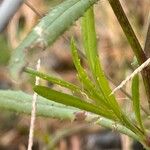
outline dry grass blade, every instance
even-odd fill
[[[38,95],[38,94],[34,92],[32,104],[32,105],[31,120],[29,134],[28,149],[28,150],[32,150],[33,142],[34,130],[36,115],[36,103]],[[41,62],[40,58],[37,63],[37,71],[39,71]],[[38,77],[36,77],[35,85],[39,85],[39,81],[41,79]]]
[[[121,82],[121,84],[114,89],[111,94],[113,94],[117,91],[121,89],[124,85],[136,75],[141,72],[144,68],[148,66],[150,62],[150,58],[148,59],[140,66],[134,71],[131,75],[127,76],[127,78]]]

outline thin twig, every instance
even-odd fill
[[[33,143],[34,129],[35,124],[36,112],[36,105],[37,97],[38,97],[37,93],[34,92],[32,104],[31,120],[30,125],[29,137],[28,146],[28,150],[32,150]],[[39,71],[40,67],[41,60],[39,59],[37,63],[37,67],[36,65],[37,71]],[[37,77],[36,78],[35,85],[39,85],[39,79],[41,78]]]
[[[118,89],[126,96],[131,100],[132,100],[132,96],[122,88]],[[143,112],[148,116],[149,116],[149,114],[145,108],[140,104],[140,106]],[[116,82],[115,84],[114,82],[110,77],[106,75],[107,78],[116,88],[117,86]]]
[[[130,80],[137,74],[141,72],[144,68],[148,66],[150,62],[150,58],[148,59],[140,66],[130,75],[126,77],[126,79],[121,82],[121,84],[114,89],[111,94],[113,94],[118,90],[120,89]]]
[[[132,99],[131,95],[122,88],[120,88],[120,91],[126,96],[130,99]],[[106,78],[113,84],[113,86],[117,87],[117,83],[114,82],[110,77],[105,74]]]
[[[32,4],[28,1],[25,1],[25,3],[36,15],[40,18],[44,17],[43,16]]]

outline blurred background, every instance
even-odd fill
[[[93,126],[86,124],[81,120],[74,122],[38,117],[36,120],[36,126],[33,150],[102,150],[109,149],[120,150],[137,149],[142,150],[142,146],[135,147],[138,145],[135,140],[134,142],[126,136],[109,130],[104,129],[98,126]],[[100,56],[105,72],[114,83],[110,82],[112,88],[119,84],[123,79],[133,71],[134,56],[123,32],[117,21],[107,0],[100,0],[96,6],[95,4],[95,14],[98,48]],[[22,83],[18,84],[14,83],[9,76],[7,67],[11,54],[13,51],[31,30],[33,26],[37,24],[41,16],[44,16],[51,9],[63,1],[64,0],[28,0],[40,15],[37,15],[30,7],[25,4],[21,6],[0,35],[0,89],[5,89],[22,90],[28,93],[33,94],[32,87],[34,83],[34,79],[27,75],[22,77]],[[47,50],[34,54],[30,61],[29,65],[35,68],[36,61],[40,57],[42,61],[41,71],[46,72],[52,75],[60,77],[70,82],[77,84],[76,71],[72,61],[70,50],[70,44],[68,39],[72,36],[74,36],[80,49],[83,50],[80,24],[80,20],[79,20],[55,42],[52,46],[47,48]],[[27,146],[30,121],[30,117],[28,116],[0,110],[0,150],[25,150]],[[121,0],[122,5],[142,45],[144,45],[148,22],[150,6],[150,0]],[[124,108],[127,113],[131,112],[130,102],[126,96],[122,93],[118,91],[117,96],[119,102]],[[61,88],[44,81],[42,81],[42,84],[52,87],[60,91],[69,92]],[[124,89],[130,94],[130,83],[128,83]],[[145,97],[144,91],[141,85],[142,100],[144,101]],[[83,66],[88,69],[87,63],[82,60]],[[144,107],[148,106],[143,102]],[[148,126],[150,123],[144,123]]]

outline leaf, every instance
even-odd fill
[[[96,85],[97,83],[100,90],[100,91],[106,100],[106,101],[113,111],[119,116],[120,116],[120,110],[117,102],[114,96],[115,95],[111,95],[110,97],[111,90],[108,83],[107,79],[106,79],[102,69],[100,63],[98,59],[97,44],[96,34],[95,29],[95,23],[94,16],[93,7],[90,7],[85,14],[82,20],[82,33],[84,44],[86,54],[88,62],[92,71],[93,77],[94,77],[96,81]]]
[[[88,91],[86,94],[89,96],[89,92],[93,96],[95,101],[98,105],[104,107],[106,109],[110,109],[114,115],[117,115],[113,119],[117,117],[122,124],[127,126],[127,127],[133,131],[137,131],[138,133],[138,129],[133,125],[129,119],[121,110],[121,109],[118,104],[114,96],[113,100],[110,95],[110,100],[108,99],[107,98],[110,94],[104,96],[108,96],[104,99],[99,93],[101,93],[89,78],[86,73],[84,69],[82,67],[80,63],[80,60],[77,52],[77,48],[76,47],[73,38],[71,42],[71,47],[72,51],[73,59],[75,66],[78,72],[79,77],[84,86]],[[103,81],[105,86],[109,86],[107,82],[108,82],[107,79],[103,78],[106,76],[101,76],[100,72],[101,73],[103,73],[99,65],[100,65],[98,61],[97,63],[97,56],[96,59],[96,69],[99,76],[100,74],[100,77],[99,79],[97,78],[99,81],[100,84],[100,79]]]
[[[91,98],[98,104],[101,105],[106,108],[108,109],[110,108],[106,106],[108,106],[105,100],[100,93],[101,93],[94,84],[88,76],[86,72],[82,67],[80,63],[80,60],[78,55],[76,46],[74,41],[72,38],[71,43],[71,47],[73,59],[74,64],[77,70],[79,78],[81,82],[82,84],[83,82],[83,87],[86,94]]]
[[[82,91],[79,87],[75,85],[61,79],[56,78],[43,73],[32,69],[30,68],[25,68],[25,72],[30,73],[32,75],[37,76],[52,83],[56,84],[69,89],[73,92],[76,92],[81,93]]]
[[[90,7],[84,15],[84,18],[83,16],[81,25],[82,29],[82,34],[83,40],[85,51],[87,58],[89,64],[93,74],[94,76],[95,66],[95,59],[97,56],[98,55],[97,50],[97,42],[95,28],[95,23],[94,16],[93,7]]]
[[[101,90],[106,99],[108,104],[111,108],[113,112],[118,118],[120,122],[121,123],[133,131],[138,132],[142,132],[138,130],[136,126],[135,127],[131,121],[130,121],[129,117],[128,117],[122,112],[121,108],[115,98],[114,95],[110,95],[111,91],[108,81],[105,76],[100,63],[98,57],[95,58],[96,63],[94,64],[96,64],[95,69],[95,73],[97,77],[98,78],[96,78],[99,85],[99,87]]]
[[[81,99],[77,97],[70,95],[60,92],[53,90],[47,87],[41,86],[35,86],[34,89],[35,92],[40,95],[46,98],[51,100],[65,105],[70,106],[81,109],[82,110],[88,111],[105,117],[110,119],[114,118],[114,115],[107,110],[102,108],[101,109],[98,107],[90,103],[88,103]]]
[[[105,76],[103,71],[98,57],[96,57],[95,60],[95,72],[96,80],[98,84],[99,88],[103,94],[107,101],[107,102],[111,107],[117,115],[118,116],[120,116],[121,115],[120,110],[120,108],[114,96],[115,95],[110,95],[111,93],[111,91],[108,81]]]
[[[31,113],[32,101],[32,95],[30,95],[20,91],[2,90],[0,90],[0,109],[5,110],[13,111],[19,113],[29,114]],[[38,96],[37,103],[37,110],[36,115],[39,116],[49,117],[63,119],[68,119],[73,120],[74,116],[75,118],[74,114],[80,110],[72,107],[67,107],[63,105],[52,101],[48,101],[48,100],[42,97]]]
[[[137,121],[141,129],[144,131],[144,128],[141,116],[140,109],[140,102],[139,87],[139,76],[137,75],[135,75],[132,80],[132,96],[133,104],[133,108],[135,115]]]
[[[13,78],[13,79],[18,80],[20,73],[24,67],[25,67],[28,62],[26,62],[26,58],[30,53],[30,47],[35,47],[33,46],[38,44],[46,46],[50,45],[62,34],[79,18],[80,18],[89,7],[98,1],[99,0],[66,0],[57,6],[44,17],[41,20],[33,29],[28,35],[14,51],[13,51],[9,67],[10,73]]]
[[[19,113],[29,114],[31,113],[32,99],[32,95],[27,94],[21,91],[2,90],[0,90],[0,109],[12,111]],[[46,117],[50,117],[60,119],[75,120],[76,118],[76,114],[81,112],[82,111],[73,107],[66,107],[66,106],[52,101],[48,101],[48,100],[42,97],[38,96],[37,105],[37,110],[36,115],[39,116]],[[113,129],[114,122],[108,119],[102,118],[98,119],[96,123],[105,127]],[[125,127],[118,124],[117,125],[117,130],[134,138],[138,140],[139,140],[138,136]],[[88,114],[85,119],[85,121],[92,123],[96,116],[97,119],[97,115],[89,114]]]
[[[94,16],[93,7],[90,7],[85,14],[82,20],[82,32],[85,50],[88,61],[90,65],[90,67],[92,71],[93,77],[94,77],[96,81],[96,85],[98,83],[99,88],[107,102],[118,116],[120,116],[120,110],[117,102],[114,96],[115,95],[111,95],[110,97],[111,91],[111,90],[108,83],[107,79],[106,79],[103,71],[101,67],[101,65],[98,58],[97,46],[97,42],[95,29],[95,25]]]
[[[95,29],[95,25],[94,16],[93,7],[90,7],[85,14],[82,20],[82,32],[85,50],[88,61],[90,65],[90,67],[92,71],[93,77],[94,77],[96,81],[96,85],[98,83],[99,88],[107,102],[112,108],[112,110],[117,111],[119,108],[118,104],[115,99],[114,95],[111,95],[110,97],[111,90],[108,83],[107,79],[106,79],[102,69],[100,63],[98,59],[97,44],[96,34]],[[119,111],[119,113],[117,112],[118,116],[120,113]]]

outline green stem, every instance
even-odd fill
[[[145,145],[145,144],[138,134],[136,134],[129,129],[124,126],[117,123],[113,121],[99,116],[91,113],[86,113],[83,111],[79,109],[77,109],[73,107],[65,107],[65,106],[48,100],[39,96],[38,98],[37,105],[37,111],[36,115],[38,116],[55,118],[58,119],[63,120],[65,119],[73,121],[76,120],[81,120],[81,119],[86,122],[99,125],[114,130],[114,129],[119,132],[125,134],[134,139],[135,139]],[[20,91],[0,90],[0,96],[1,94],[0,101],[0,109],[8,110],[11,111],[30,115],[31,113],[32,95],[30,95]]]
[[[122,7],[120,2],[118,1],[120,0],[109,0],[109,2],[119,22],[129,42],[140,65],[141,64],[146,60],[146,57],[138,40],[131,26],[131,24],[130,24],[128,19]]]
[[[119,1],[120,0],[109,0],[109,2],[119,22],[129,42],[136,57],[138,61],[139,65],[140,65],[146,61],[147,59],[147,58],[135,34],[127,17]],[[144,84],[148,100],[149,106],[150,109],[150,80],[149,74],[150,72],[150,68],[146,67],[148,68],[146,68],[141,72],[142,74]]]
[[[85,113],[85,112],[75,108],[71,107],[67,107],[67,108],[61,106],[65,106],[54,102],[46,100],[45,98],[39,97],[37,98],[39,98],[37,102],[37,116],[50,117],[56,118],[59,119],[65,119],[74,121],[75,120],[79,120],[77,119],[81,116],[83,116],[83,119],[88,122],[92,122],[96,119],[97,120],[97,124],[101,125],[108,127],[112,129],[114,128],[115,122],[111,121],[110,121],[107,119],[101,119],[97,118],[100,116],[89,113]],[[1,94],[0,101],[0,109],[8,110],[13,111],[18,113],[22,113],[30,115],[31,112],[32,96],[20,91],[13,91],[7,90],[9,91],[0,90],[0,96]],[[139,140],[139,137],[133,133],[133,132],[121,125],[119,125],[118,131],[128,135],[133,138],[137,140]],[[54,104],[59,104],[57,105]]]
[[[127,135],[132,138],[138,141],[141,141],[141,139],[133,132],[124,126],[114,122],[114,121],[101,117],[98,118],[98,115],[97,118],[96,120],[96,116],[97,115],[89,114],[86,119],[87,122],[94,122],[96,124],[106,128],[111,128],[109,129],[115,130],[122,133]],[[94,117],[95,119],[96,121],[94,121]]]
[[[147,145],[146,142],[145,137],[142,138],[133,132],[129,129],[122,125],[118,124],[111,120],[101,117],[100,117],[96,119],[96,115],[90,114],[88,114],[85,120],[88,122],[91,122],[106,128],[110,128],[111,129],[119,132],[123,134],[127,135],[132,138],[138,141],[143,145],[146,150],[150,150],[150,149]]]

